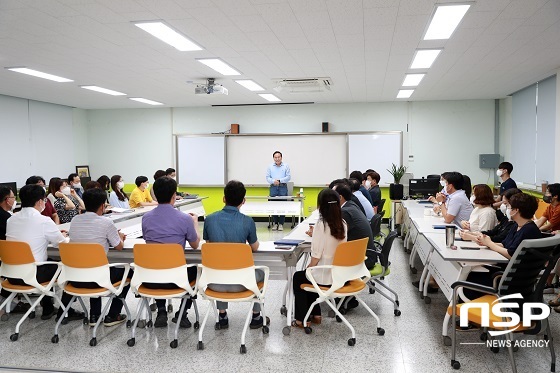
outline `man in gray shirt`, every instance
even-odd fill
[[[446,184],[444,188],[448,195],[447,203],[445,200],[445,196],[439,195],[436,198],[437,203],[434,207],[434,211],[441,211],[443,218],[444,216],[445,223],[449,224],[453,223],[459,226],[462,220],[468,221],[473,210],[473,207],[466,195],[463,189],[464,183],[464,178],[462,174],[458,172],[446,172],[442,177]]]

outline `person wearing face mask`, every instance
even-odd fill
[[[496,216],[496,212],[493,208],[492,205],[494,201],[492,191],[488,185],[484,184],[477,184],[473,189],[473,195],[471,195],[470,200],[471,204],[473,204],[474,208],[468,221],[461,221],[461,227],[466,230],[475,231],[486,231],[495,227],[498,223]]]
[[[125,184],[124,183],[123,178],[119,175],[113,175],[111,178],[111,188],[112,190],[109,197],[109,202],[111,206],[126,209],[130,209],[129,201],[126,195],[123,190]]]
[[[169,177],[176,181],[176,170],[173,168],[168,168],[165,172],[165,176]]]
[[[61,179],[58,179],[49,186],[53,188],[50,191],[56,198],[54,205],[60,220],[60,224],[68,223],[85,208],[82,200],[78,195],[75,189],[72,189],[67,182]]]
[[[153,175],[154,181],[164,176],[166,176],[166,171],[161,170],[157,170],[154,175],[154,177]],[[150,195],[153,201],[158,202],[154,192],[154,190],[153,185],[151,189],[150,187]]]
[[[463,240],[470,241],[475,241],[481,233],[490,237],[493,242],[502,242],[509,232],[509,230],[516,224],[510,219],[511,210],[509,203],[511,196],[518,193],[522,193],[522,191],[516,188],[512,188],[503,193],[504,204],[500,205],[500,213],[496,212],[496,216],[499,217],[499,223],[493,228],[488,230],[478,231],[473,230],[469,231],[463,230],[459,231],[460,236]]]
[[[379,173],[373,171],[371,172],[367,172],[366,175],[365,186],[369,193],[372,200],[372,204],[374,208],[374,212],[378,214],[378,208],[380,204],[381,200],[381,191],[379,185],[380,177]]]
[[[441,212],[445,222],[448,224],[453,223],[457,225],[461,225],[461,221],[469,219],[473,209],[468,197],[463,189],[465,182],[464,176],[458,172],[446,172],[444,175],[445,184],[444,188],[448,194],[447,201],[444,195],[439,192],[435,199],[436,199],[437,203],[434,207],[434,212]]]
[[[517,188],[516,182],[509,176],[513,170],[513,166],[509,161],[500,163],[496,172],[497,176],[501,179],[500,189],[498,198],[494,204],[494,208],[499,208],[503,201],[502,197],[505,191],[512,188]]]
[[[75,173],[71,173],[67,178],[69,186],[76,191],[76,193],[81,199],[83,192],[83,186],[82,188],[80,177]]]
[[[145,176],[138,176],[135,181],[136,187],[132,192],[130,196],[129,202],[130,208],[136,208],[142,206],[150,206],[157,205],[157,201],[155,203],[150,195],[148,178]]]
[[[440,185],[442,186],[442,190],[434,196],[429,196],[427,200],[433,203],[438,203],[438,201],[443,201],[445,202],[447,200],[448,194],[446,190],[446,185],[445,176],[448,172],[445,172],[440,175]]]
[[[16,198],[13,192],[9,187],[5,186],[0,186],[0,240],[6,240],[6,228],[7,220],[13,215],[13,211],[16,205]]]
[[[50,218],[58,225],[60,222],[58,215],[50,199],[47,199],[45,208],[41,214]],[[37,185],[42,186],[46,193],[47,190],[45,186],[46,186],[45,180],[40,176],[30,176],[26,181],[26,185]]]
[[[541,217],[535,222],[541,231],[554,231],[560,229],[560,183],[556,183],[548,185],[545,195],[543,197],[543,201],[549,204],[549,205]]]

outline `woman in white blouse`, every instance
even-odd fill
[[[339,244],[347,241],[347,226],[342,217],[338,194],[334,191],[330,189],[324,189],[318,194],[317,204],[319,207],[320,217],[314,229],[307,233],[312,236],[310,267],[321,265],[328,265],[332,264],[335,251]],[[293,326],[303,327],[303,320],[311,304],[318,298],[317,294],[303,290],[300,286],[303,284],[310,284],[309,280],[306,276],[305,271],[299,271],[294,274],[293,281],[293,287],[295,298],[295,312]],[[332,284],[332,278],[330,269],[315,270],[313,274],[318,284],[328,286]],[[311,321],[319,324],[321,321],[321,313],[320,306],[316,305],[311,313]]]
[[[126,209],[130,209],[128,199],[126,195],[123,190],[124,184],[123,178],[119,175],[115,175],[111,177],[111,185],[112,191],[109,197],[109,204],[114,207],[122,208]]]
[[[484,184],[476,184],[473,189],[473,193],[470,199],[475,208],[474,208],[468,221],[461,221],[462,228],[471,231],[479,232],[482,231],[487,231],[493,229],[498,223],[496,212],[492,206],[494,199],[492,191],[488,185]]]

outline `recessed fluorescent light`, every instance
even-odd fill
[[[196,59],[200,62],[221,74],[226,76],[229,75],[241,75],[241,73],[235,69],[218,58],[209,58],[205,59]]]
[[[413,69],[430,68],[433,63],[440,53],[442,49],[432,49],[430,50],[426,49],[416,50],[415,56],[412,63],[410,68]]]
[[[152,21],[148,22],[134,22],[135,25],[159,39],[180,51],[195,51],[202,50],[203,48],[162,22],[158,21]]]
[[[98,92],[116,96],[126,95],[127,94],[123,93],[116,91],[100,87],[96,86],[79,86],[82,88]]]
[[[252,80],[236,80],[234,81],[247,89],[248,89],[251,91],[262,91],[265,89],[264,88],[256,83]]]
[[[259,96],[260,96],[268,101],[273,102],[279,102],[282,100],[272,94],[259,94]]]
[[[143,98],[130,98],[128,99],[143,103],[151,105],[163,105],[163,103],[158,102]]]
[[[405,78],[402,84],[402,86],[418,86],[421,81],[425,75],[426,74],[406,74]]]
[[[397,97],[398,98],[409,98],[412,94],[415,91],[413,90],[399,90]]]
[[[452,5],[441,5],[437,6],[423,40],[434,40],[449,39],[464,16],[470,7],[470,5],[464,4],[456,4]]]
[[[11,71],[29,75],[58,82],[72,82],[73,80],[68,79],[54,75],[27,68],[23,67],[7,67],[6,69],[10,70]]]

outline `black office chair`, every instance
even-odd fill
[[[461,312],[461,308],[464,304],[475,302],[488,304],[489,310],[499,297],[519,293],[524,297],[518,302],[520,310],[523,303],[532,302],[543,303],[543,291],[548,277],[560,255],[560,235],[552,237],[522,241],[509,262],[504,272],[494,279],[494,287],[485,286],[480,284],[464,281],[458,281],[452,284],[453,293],[452,304],[448,309],[448,313],[452,315],[452,347],[451,364],[454,369],[459,369],[461,365],[456,359],[456,328],[457,314]],[[544,330],[544,340],[550,340],[549,346],[551,357],[551,372],[555,372],[555,352],[548,318],[541,321],[536,321],[529,327],[525,327],[520,323],[512,331],[535,335]],[[486,294],[482,297],[462,304],[457,304],[458,292],[462,288],[470,289]],[[508,349],[510,362],[514,373],[517,372],[513,351],[512,333],[508,333],[504,336],[510,343]],[[469,322],[481,324],[481,316],[479,312],[468,310],[468,316]],[[502,318],[490,313],[490,326],[496,322],[503,322]],[[485,340],[490,337],[486,332],[485,327],[480,339]],[[499,352],[499,347],[492,347],[492,352]],[[491,329],[503,330],[502,326]],[[508,302],[516,302],[515,299],[509,299]]]
[[[384,211],[384,204],[385,206],[386,199],[381,199],[377,209],[379,213],[382,211]],[[382,214],[381,214],[382,216],[384,215]]]
[[[374,239],[374,244],[378,252],[382,252],[382,245],[380,241],[380,238],[384,236],[383,235],[381,231],[381,227],[382,215],[378,213],[374,215],[370,221],[370,224],[372,231]]]

